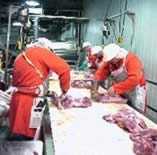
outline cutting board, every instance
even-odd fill
[[[50,110],[51,126],[54,140],[55,150],[55,155],[135,155],[133,151],[133,144],[129,137],[129,134],[124,131],[116,125],[107,122],[102,119],[103,116],[107,114],[112,114],[116,113],[119,109],[123,108],[127,108],[131,109],[136,112],[139,117],[143,118],[147,125],[153,128],[157,128],[156,124],[151,121],[147,118],[141,114],[137,112],[126,104],[116,104],[114,103],[104,104],[93,102],[91,107],[85,108],[86,109],[80,108],[75,108],[63,110],[58,110],[55,106],[51,105]],[[57,93],[61,93],[58,81],[53,81],[51,84],[51,89],[55,90]],[[80,92],[90,96],[90,90],[80,89]]]
[[[133,150],[133,145],[129,138],[129,135],[121,129],[119,128],[114,124],[112,124],[108,123],[101,118],[105,114],[109,114],[111,110],[105,108],[103,104],[93,104],[93,106],[85,109],[77,108],[70,109],[64,110],[59,110],[54,107],[50,107],[51,122],[51,126],[53,133],[54,142],[55,148],[55,155],[111,155],[134,155]]]

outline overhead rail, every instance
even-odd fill
[[[45,15],[28,15],[31,17],[45,18],[54,19],[61,19],[70,20],[83,21],[89,21],[89,18],[83,17],[78,17],[70,16],[72,17],[68,16],[59,16]]]

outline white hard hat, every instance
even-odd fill
[[[102,47],[100,46],[95,46],[91,48],[91,53],[92,55],[97,54],[102,52]]]
[[[53,51],[53,45],[52,41],[51,41],[46,38],[38,38],[37,41],[39,44],[46,48],[52,49]]]
[[[35,40],[35,41],[30,44],[27,45],[27,48],[35,46],[38,46],[46,48],[53,50],[53,46],[54,46],[52,42],[53,41],[51,41],[46,38],[42,37]]]
[[[118,56],[119,52],[120,54],[121,49],[118,45],[114,44],[110,44],[106,46],[103,48],[103,61],[107,62]]]
[[[87,46],[91,46],[91,44],[88,40],[87,42],[84,42],[82,46],[82,48],[89,47]]]

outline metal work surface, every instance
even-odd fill
[[[109,104],[93,103],[93,106],[85,109],[80,108],[76,108],[65,110],[59,110],[54,107],[50,108],[52,132],[53,133],[55,149],[55,155],[64,155],[62,154],[69,155],[102,155],[106,154],[113,155],[134,155],[133,150],[133,144],[129,137],[129,134],[121,129],[117,125],[108,123],[102,119],[103,115],[117,112],[119,108],[125,107],[130,108],[124,104]],[[143,118],[149,127],[155,128],[156,126],[155,124],[143,116],[138,113],[139,117]]]
[[[55,155],[64,155],[62,154],[71,155],[88,155],[86,154],[93,155],[102,155],[106,154],[115,155],[134,155],[133,150],[133,145],[129,138],[129,135],[125,132],[116,126],[116,125],[105,122],[102,118],[103,115],[109,113],[109,109],[105,109],[102,104],[96,104],[91,107],[87,109],[76,109],[64,110],[60,111],[54,108],[51,108],[51,118],[53,134],[54,138],[55,150]]]
[[[129,134],[114,124],[109,123],[103,120],[102,117],[107,114],[113,114],[122,108],[127,108],[132,110],[136,113],[138,117],[142,118],[149,127],[153,128],[157,128],[157,125],[151,121],[143,115],[139,113],[126,104],[122,104],[108,103],[104,104],[96,102],[92,102],[92,106],[87,108],[75,108],[60,110],[54,106],[50,104],[50,113],[51,125],[54,143],[55,155],[105,155],[103,154],[110,155],[135,155],[133,151],[133,142],[129,139]],[[59,82],[57,85],[57,80],[52,81],[50,88],[60,94],[61,92],[59,86]],[[90,98],[90,94],[89,90],[82,89],[78,89],[80,92],[80,94],[83,93]],[[71,78],[75,79],[74,76]],[[78,79],[78,74],[77,77]]]

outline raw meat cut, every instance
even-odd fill
[[[141,118],[137,117],[137,115],[133,111],[126,108],[124,108],[120,109],[116,114],[111,115],[107,115],[103,116],[103,119],[107,121],[112,123],[116,123],[117,125],[130,133],[135,133],[142,130],[147,128],[147,126],[143,120]]]
[[[131,140],[134,142],[134,146],[133,149],[136,154],[137,155],[157,155],[157,129],[156,129],[146,128],[148,129],[144,129],[136,133],[132,133],[130,136]]]
[[[140,118],[131,110],[125,108],[121,108],[116,114],[111,115],[107,115],[103,116],[103,119],[107,121],[112,123],[116,123],[117,125],[130,133],[130,138],[133,142],[133,151],[134,151],[136,155],[157,155],[157,129],[154,129],[148,128],[144,121]]]
[[[52,95],[51,100],[52,98],[52,103],[54,103],[57,107],[66,109],[69,108],[76,107],[80,107],[84,108],[88,107],[92,105],[91,101],[88,97],[76,98],[72,97],[71,95],[67,95],[63,97],[64,96],[59,96],[54,92],[50,93],[52,94],[51,97]]]
[[[79,107],[87,107],[91,106],[91,102],[89,98],[87,97],[81,98],[77,98],[75,99],[71,96],[66,96],[65,98],[61,98],[61,100],[60,101],[62,106],[66,109],[66,108]]]
[[[95,100],[98,102],[105,103],[126,103],[127,101],[127,99],[125,99],[117,95],[118,96],[110,96],[107,94],[103,94],[99,93]]]

